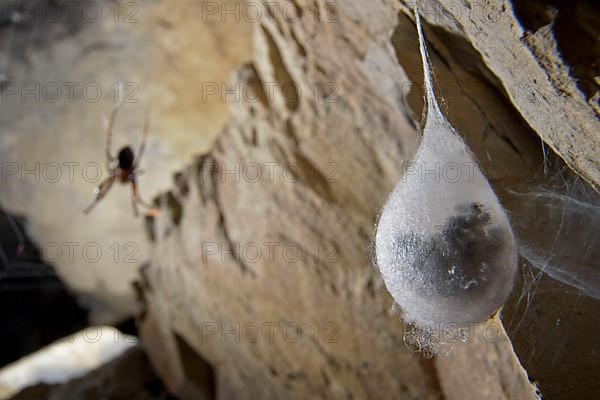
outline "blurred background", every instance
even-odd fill
[[[148,259],[150,249],[143,218],[134,217],[130,203],[130,185],[116,185],[91,214],[85,217],[82,210],[93,201],[93,189],[108,176],[105,148],[108,120],[113,109],[122,105],[113,129],[112,151],[115,155],[123,145],[131,145],[136,151],[141,143],[144,120],[149,112],[151,118],[149,136],[141,167],[144,171],[139,184],[142,197],[149,202],[159,193],[168,189],[174,173],[191,162],[193,155],[207,149],[229,116],[228,107],[220,95],[207,95],[205,88],[229,83],[233,70],[251,57],[250,26],[242,20],[207,19],[201,1],[144,1],[126,2],[104,1],[75,1],[1,0],[0,5],[0,76],[3,82],[0,116],[0,159],[3,165],[0,192],[2,239],[1,275],[2,316],[2,365],[7,364],[41,347],[91,325],[111,324],[127,331],[135,306],[132,284],[141,263]],[[101,349],[87,356],[98,358],[85,364],[77,375],[108,359]],[[27,237],[23,254],[17,254],[19,242],[14,222]],[[24,385],[7,378],[0,385]],[[223,2],[233,10],[239,2]]]

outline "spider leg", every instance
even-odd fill
[[[137,206],[137,204],[139,201],[139,193],[136,181],[132,181],[131,201],[134,214],[137,217],[139,214]]]
[[[104,197],[108,192],[112,186],[115,180],[116,179],[112,176],[103,181],[95,190],[95,197],[93,202],[84,210],[84,214],[89,214],[92,210]]]
[[[150,122],[150,112],[148,112],[146,116],[144,126],[142,143],[141,143],[137,156],[136,165],[140,165],[145,149],[148,136],[149,132]]]
[[[137,184],[138,183],[132,180],[132,204],[134,211],[135,216],[139,215],[137,207],[138,204],[149,210],[148,211],[148,215],[155,216],[157,215],[159,211],[157,208],[146,202],[141,198]]]
[[[106,155],[108,161],[110,166],[114,158],[111,152],[112,142],[112,133],[115,121],[118,113],[123,103],[121,103],[111,111],[111,115],[109,121],[107,132]]]

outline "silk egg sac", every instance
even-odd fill
[[[518,264],[517,246],[507,215],[463,139],[447,120],[439,107],[434,93],[428,57],[419,17],[417,12],[416,17],[425,77],[426,101],[422,140],[416,155],[384,205],[378,224],[375,238],[376,262],[388,290],[402,310],[406,322],[428,326],[453,323],[462,324],[484,321],[498,310],[511,292]]]

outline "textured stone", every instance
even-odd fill
[[[140,347],[136,346],[114,360],[83,376],[59,385],[52,385],[40,384],[24,389],[10,399],[15,400],[94,400],[98,399],[131,400],[152,400],[156,399],[169,400],[175,400],[168,393],[152,368],[144,352]]]
[[[534,398],[535,392],[499,324],[497,340],[484,340],[481,326],[474,327],[474,337],[431,362],[412,352],[404,343],[405,328],[372,263],[370,245],[378,211],[419,144],[416,130],[422,105],[421,76],[414,23],[395,3],[375,0],[367,9],[358,2],[346,1],[329,11],[323,2],[315,9],[305,2],[291,2],[304,17],[292,23],[277,12],[254,27],[254,57],[252,63],[241,68],[234,80],[244,87],[261,88],[254,94],[231,105],[232,117],[210,151],[181,173],[169,198],[163,198],[163,215],[155,220],[151,230],[155,240],[153,258],[145,274],[148,286],[145,301],[163,327],[181,336],[216,368],[219,398],[444,398]],[[460,95],[443,107],[452,123],[460,129],[508,210],[519,205],[509,195],[511,189],[542,179],[542,155],[536,134],[515,112],[509,98],[496,88],[497,78],[465,35],[428,24],[425,31],[432,44],[432,58],[440,91],[454,84]],[[276,333],[272,341],[264,338],[254,343],[244,336],[244,327],[271,323],[299,325],[304,334],[295,344]],[[322,327],[331,322],[336,342],[312,337],[306,332],[317,323]],[[291,243],[302,248],[302,257],[293,263],[278,251]],[[256,182],[243,172],[246,165],[262,166],[263,177]],[[315,258],[312,248],[333,244],[332,260],[323,252]],[[251,245],[260,247],[262,256],[247,252]],[[274,243],[274,256],[269,258],[266,243]],[[484,96],[470,95],[469,88],[481,90]],[[288,165],[295,165],[294,173],[282,174]],[[275,165],[272,180],[265,165]],[[323,21],[332,10],[334,21]]]
[[[598,9],[590,2],[563,6],[560,11],[550,2],[516,2],[521,22],[517,17],[512,2],[482,2],[478,0],[468,0],[459,5],[451,0],[429,0],[424,8],[432,12],[432,23],[466,38],[480,55],[485,66],[500,82],[500,86],[524,119],[549,146],[574,170],[598,190],[600,178],[600,124],[598,104],[598,83],[593,76],[595,67],[593,62],[598,56],[597,34],[593,22],[598,16]],[[545,11],[548,19],[535,25],[530,22]],[[585,77],[577,76],[578,71],[584,71]],[[583,43],[590,43],[589,47],[583,47]],[[580,25],[579,32],[573,25]],[[565,23],[570,28],[566,33]],[[586,58],[576,56],[582,53]]]

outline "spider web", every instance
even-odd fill
[[[540,384],[542,393],[551,398],[584,398],[600,389],[597,379],[594,375],[600,368],[600,358],[596,355],[600,348],[600,339],[597,334],[600,327],[600,238],[598,231],[600,220],[600,196],[587,183],[577,176],[555,155],[543,146],[545,161],[545,184],[532,189],[515,190],[511,194],[519,206],[514,208],[511,220],[518,237],[522,266],[513,294],[503,309],[503,321],[517,353],[532,380]]]

